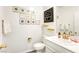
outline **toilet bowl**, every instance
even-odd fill
[[[35,43],[33,46],[34,49],[38,52],[42,52],[44,50],[45,46],[45,44],[44,44],[40,42],[41,43]]]

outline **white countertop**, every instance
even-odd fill
[[[54,43],[58,44],[58,45],[63,47],[73,52],[79,53],[79,43],[76,43],[70,40],[66,40],[66,39],[59,38],[56,36],[52,36],[50,37],[44,36],[44,38]]]

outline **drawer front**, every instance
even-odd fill
[[[52,53],[52,52],[47,46],[45,52],[48,53]]]
[[[51,48],[51,51],[53,48],[54,52],[59,53],[69,53],[73,52],[65,48],[54,43],[45,39],[43,41],[46,45],[47,46]]]
[[[52,48],[46,45],[46,53],[56,53],[56,51]]]

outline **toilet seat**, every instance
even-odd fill
[[[44,49],[45,45],[46,44],[40,43],[36,43],[33,45],[34,49],[38,51],[39,50]]]

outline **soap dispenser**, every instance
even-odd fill
[[[61,34],[62,33],[58,32],[58,38],[61,38]]]
[[[64,40],[65,38],[66,40],[66,33],[64,31],[62,36]]]
[[[59,27],[58,38],[61,38],[62,36],[62,27],[61,29],[62,25],[63,24],[59,24]]]

